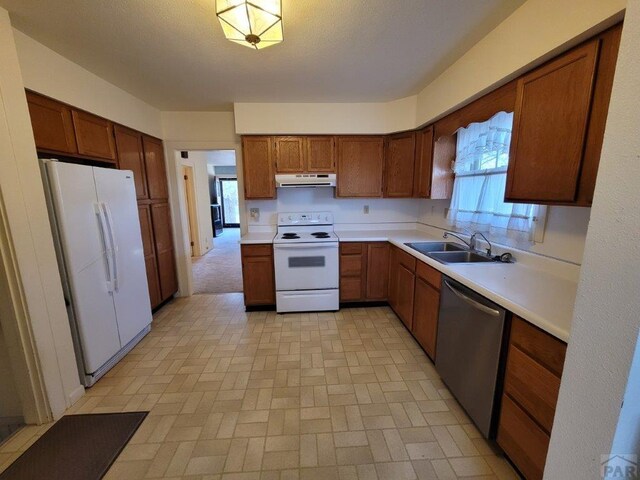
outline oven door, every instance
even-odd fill
[[[274,259],[276,283],[276,290],[281,291],[337,289],[339,284],[339,263],[338,242],[325,243],[302,243],[282,245],[278,244],[274,245]]]

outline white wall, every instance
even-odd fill
[[[240,134],[380,134],[415,128],[416,104],[416,97],[412,96],[389,102],[379,103],[234,103],[236,131]]]
[[[234,103],[236,130],[239,134],[312,134],[316,133],[353,134],[380,134],[415,128],[441,117],[511,79],[574,44],[620,19],[626,0],[529,0],[415,96],[411,96],[390,102],[343,104],[273,103]]]
[[[28,315],[25,328],[32,328],[51,411],[56,418],[83,393],[78,376],[69,324],[66,311],[39,169],[18,57],[8,12],[0,7],[0,104],[0,191],[7,218],[3,220],[8,227],[13,258],[19,270],[20,297],[11,299],[15,302],[25,302]]]
[[[582,262],[585,238],[587,232],[591,208],[551,206],[549,207],[543,242],[534,244],[527,242],[520,242],[510,241],[506,242],[509,246],[534,253],[578,264]],[[421,200],[418,221],[422,223],[444,229],[450,229],[446,219],[445,210],[450,204],[450,200]]]
[[[619,454],[640,453],[640,400],[640,362],[640,341],[636,341],[636,346],[624,396],[624,401],[619,418],[611,451],[612,454]]]
[[[74,63],[19,31],[14,29],[14,36],[25,87],[64,102],[157,137],[161,137],[162,133],[160,111]]]
[[[313,189],[279,189],[277,200],[262,200],[246,201],[246,213],[248,217],[248,208],[256,207],[260,209],[260,221],[249,220],[249,227],[270,227],[275,228],[277,221],[277,212],[324,211],[333,212],[336,228],[358,224],[392,224],[415,223],[418,211],[418,205],[415,199],[335,199],[333,188],[317,188]],[[370,205],[370,214],[364,214],[363,210],[364,205]]]
[[[523,72],[594,33],[594,27],[603,24],[610,25],[620,18],[620,13],[625,7],[626,0],[529,0],[519,8],[419,93],[417,97],[416,124],[421,125],[451,111]]]
[[[207,159],[207,153],[199,151],[190,151],[188,159],[177,158],[181,155],[175,151],[176,158],[183,165],[188,165],[193,167],[194,177],[195,197],[198,226],[199,242],[198,250],[200,255],[204,255],[212,248],[213,232],[211,220],[210,205],[210,198],[208,178]]]
[[[234,118],[234,112],[161,112],[163,138],[165,141],[190,142],[216,142],[239,143],[240,140],[235,131]]]
[[[637,132],[640,121],[640,98],[637,93],[640,80],[640,59],[637,48],[640,43],[640,0],[630,0],[627,9],[600,164],[572,326],[551,440],[545,476],[548,480],[599,478],[600,455],[609,453],[617,426],[640,325],[640,244],[638,237],[640,225],[640,137]]]

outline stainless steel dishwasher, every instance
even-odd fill
[[[497,381],[501,355],[506,312],[502,308],[450,278],[443,276],[437,335],[437,351],[435,363],[436,369],[447,386],[485,437],[493,437],[495,424],[494,419]]]

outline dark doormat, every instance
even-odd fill
[[[128,412],[126,413],[70,415],[61,418],[0,475],[0,480],[98,480],[102,478],[141,424],[148,412]]]

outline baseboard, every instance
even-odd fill
[[[83,397],[85,393],[85,389],[84,386],[80,385],[72,391],[68,396],[69,403],[69,407],[74,405],[79,399]]]
[[[340,308],[355,308],[374,307],[389,306],[388,301],[361,301],[357,302],[340,302]]]
[[[275,311],[276,307],[275,303],[272,305],[261,305],[245,306],[245,311],[248,312],[269,311]]]

